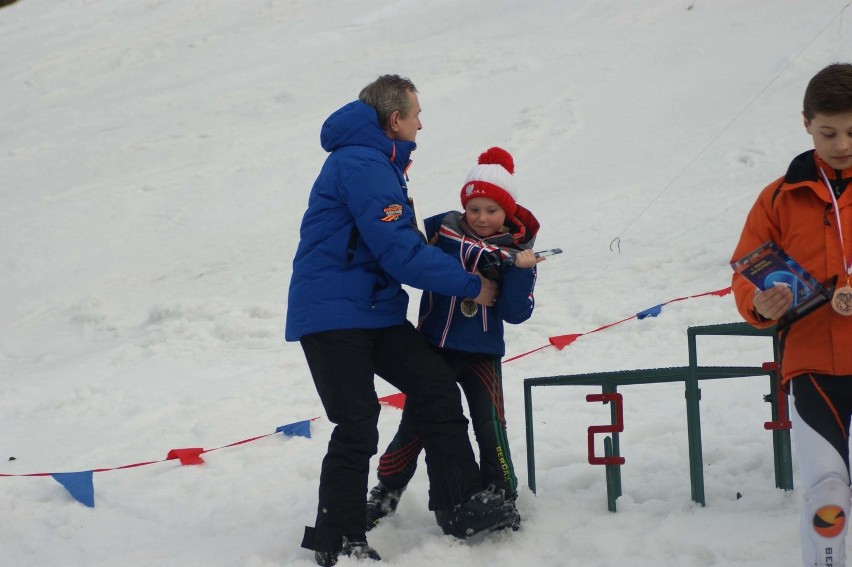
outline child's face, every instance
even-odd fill
[[[482,238],[494,235],[503,227],[506,216],[504,210],[492,199],[484,197],[478,197],[470,199],[466,204],[465,209],[466,219],[469,226],[473,229],[476,234]]]
[[[852,168],[852,112],[828,115],[819,113],[811,120],[804,119],[805,130],[812,136],[816,153],[820,158],[834,169],[841,170]]]

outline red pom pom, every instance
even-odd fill
[[[499,147],[493,147],[480,154],[478,162],[481,165],[494,164],[503,166],[510,174],[514,174],[514,162],[512,156],[505,150]]]

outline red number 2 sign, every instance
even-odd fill
[[[608,465],[615,464],[620,465],[625,463],[625,459],[619,456],[599,457],[595,456],[595,450],[594,435],[597,433],[618,433],[624,431],[623,420],[623,403],[622,395],[618,393],[608,393],[604,394],[590,394],[586,396],[586,402],[600,401],[605,403],[610,401],[614,404],[616,415],[615,423],[608,425],[595,425],[588,427],[588,460],[590,464],[597,464]]]

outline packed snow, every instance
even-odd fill
[[[395,514],[368,535],[386,565],[778,567],[798,564],[800,492],[776,489],[765,377],[703,381],[701,403],[706,507],[691,501],[683,383],[624,386],[623,491],[614,514],[607,509],[604,468],[587,463],[586,430],[609,421],[609,407],[584,401],[594,386],[534,389],[537,494],[528,489],[523,390],[524,378],[687,364],[687,327],[740,321],[731,296],[703,295],[730,286],[730,258],[747,212],[761,188],[782,174],[793,156],[813,146],[801,123],[801,101],[808,78],[829,63],[849,60],[852,29],[848,0],[553,0],[547,1],[207,0],[17,0],[0,11],[0,460],[0,563],[12,567],[311,566],[314,556],[299,546],[304,527],[315,520],[319,468],[330,432],[299,344],[283,342],[287,290],[302,212],[324,156],[318,134],[324,119],[382,73],[398,73],[416,82],[423,111],[409,188],[423,215],[459,208],[458,190],[480,152],[497,144],[514,155],[519,199],[543,223],[536,247],[566,250],[540,265],[534,316],[525,324],[508,327],[504,378],[510,439],[521,491],[522,530],[459,540],[443,535],[427,509],[427,475],[420,469]],[[704,337],[699,342],[700,363],[754,365],[772,359],[770,338]],[[50,474],[91,472],[94,507],[86,506]],[[401,414],[394,406],[382,407],[380,448],[390,440]],[[170,450],[203,447],[199,466],[166,458]],[[582,335],[560,351],[548,339],[567,333]],[[310,437],[276,431],[309,420]],[[640,319],[635,314],[663,303],[659,315]],[[410,318],[415,318],[419,292],[411,289]],[[396,391],[377,378],[380,397]]]

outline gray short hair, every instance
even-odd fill
[[[398,110],[403,118],[407,117],[409,110],[409,92],[417,93],[417,89],[411,80],[397,75],[383,75],[363,88],[359,95],[359,100],[375,109],[377,113],[380,127],[384,130],[390,129],[390,116]]]

